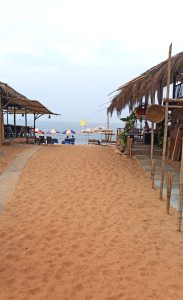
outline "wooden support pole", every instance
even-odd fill
[[[173,82],[173,96],[172,94],[173,98],[175,98],[176,86],[176,75],[174,75]]]
[[[3,116],[2,105],[2,97],[0,94],[0,146],[2,146],[2,139],[3,141],[2,136],[2,120]]]
[[[153,159],[154,149],[154,122],[152,122],[151,125],[151,159]]]
[[[154,122],[151,122],[151,161],[153,159],[154,149]],[[153,95],[152,104],[153,106],[155,103],[155,98]]]
[[[161,175],[160,192],[160,200],[162,200],[163,191],[164,179],[164,174],[165,160],[166,150],[167,140],[168,122],[168,101],[166,101],[165,110],[165,116],[164,133],[163,149],[162,158]],[[170,82],[171,66],[171,59],[172,47],[172,43],[169,47],[168,65],[167,76],[167,85],[166,98],[169,99]]]
[[[166,210],[167,214],[169,214],[170,204],[171,193],[172,189],[173,179],[173,174],[172,172],[168,172],[166,176],[166,180],[167,192],[167,201]]]
[[[25,128],[26,126],[25,130],[26,138],[27,136],[27,132],[28,134],[27,129],[27,113],[25,109]]]
[[[34,130],[34,137],[36,137],[35,134],[36,122],[36,117],[34,112],[34,126],[33,124]]]
[[[1,109],[2,111],[2,115],[1,119],[2,125],[2,141],[1,141],[3,146],[4,142],[5,135],[4,124],[4,119],[3,108]]]
[[[152,159],[151,162],[151,173],[152,185],[152,189],[154,189],[154,180],[156,169],[157,160],[156,159]]]
[[[8,111],[8,107],[7,109],[7,120],[6,118],[7,122],[7,126],[9,124]]]
[[[168,137],[167,151],[167,159],[169,159],[170,153],[170,137]]]
[[[110,128],[109,125],[109,113],[107,113],[107,128],[109,129]]]
[[[173,150],[171,160],[173,160],[175,155],[175,151],[177,146],[178,137],[180,128],[178,127],[176,135],[176,137]]]
[[[117,128],[116,137],[116,146],[120,145],[119,144],[119,128]]]
[[[182,143],[181,160],[180,177],[179,195],[179,199],[178,212],[178,216],[177,229],[180,233],[181,229],[182,214],[183,202],[183,140],[182,138]]]
[[[132,150],[133,138],[128,137],[127,140],[127,156],[128,154],[131,158],[132,154]]]

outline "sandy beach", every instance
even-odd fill
[[[22,171],[13,194],[8,201],[4,210],[0,215],[0,300],[88,300],[149,299],[164,300],[183,299],[183,234],[176,231],[177,216],[175,210],[171,208],[169,216],[165,214],[165,202],[159,200],[159,194],[157,190],[152,190],[150,180],[136,161],[125,156],[119,156],[111,147],[68,145],[61,146],[45,146],[30,159],[26,166]],[[5,166],[2,162],[1,172],[5,171],[6,165],[12,163],[10,157]],[[7,148],[11,155],[11,147]],[[16,155],[20,152],[14,149]]]
[[[1,146],[0,151],[0,176],[3,172],[17,156],[26,149],[34,148],[36,146],[21,144],[13,144],[10,146],[4,146],[6,145]]]

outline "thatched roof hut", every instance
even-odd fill
[[[7,98],[9,99],[4,99],[3,104],[4,102],[3,110],[6,111],[11,114],[24,114],[22,113],[31,114],[41,114],[39,115],[47,114],[52,115],[50,114],[57,115],[59,114],[54,113],[49,110],[42,104],[38,101],[37,100],[33,100],[17,98]]]
[[[14,98],[27,99],[26,97],[15,90],[7,84],[2,82],[0,82],[0,93],[3,99],[5,96],[6,98],[10,97]]]
[[[4,125],[4,115],[6,112],[7,118],[7,125],[5,126],[9,126],[8,121],[8,115],[13,113],[14,117],[14,133],[15,133],[14,137],[16,137],[16,115],[19,114],[25,115],[25,128],[27,128],[27,114],[33,114],[34,116],[34,129],[35,127],[35,121],[41,116],[45,114],[51,115],[59,115],[55,113],[54,113],[46,108],[43,104],[36,100],[31,100],[27,98],[26,97],[15,90],[7,84],[2,82],[0,82],[0,147],[4,141],[5,136]]]
[[[26,97],[15,90],[7,84],[2,82],[0,82],[0,93],[2,100],[2,107],[4,111],[8,110],[8,113],[12,113],[21,114],[27,112],[25,113],[34,114],[32,113],[39,114],[53,114],[57,115],[49,110],[42,104],[39,101],[35,100],[31,100]],[[13,109],[16,108],[16,110]]]
[[[144,103],[147,103],[156,97],[160,105],[162,104],[163,94],[163,88],[166,87],[167,81],[167,72],[168,60],[166,60],[153,67],[134,79],[119,87],[116,91],[117,93],[111,101],[110,107],[109,105],[108,109],[108,113],[112,114],[116,110],[118,115],[127,105],[131,107],[135,106],[137,104],[141,103],[144,98]],[[175,83],[181,80],[181,76],[183,72],[183,52],[180,52],[171,58],[171,69],[170,84]]]

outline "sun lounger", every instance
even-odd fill
[[[96,139],[88,139],[88,144],[100,145],[100,141]]]
[[[53,144],[58,144],[58,139],[57,138],[53,138],[52,141]]]
[[[63,142],[62,140],[62,144],[70,144],[74,145],[75,143],[75,138],[66,138]]]
[[[50,144],[52,144],[52,137],[51,136],[47,136],[46,141],[47,145]]]
[[[45,144],[45,140],[44,136],[39,136],[39,144]]]

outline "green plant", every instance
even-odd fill
[[[129,132],[134,126],[136,120],[136,116],[135,112],[132,112],[129,117],[123,118],[119,119],[124,122],[126,122],[125,125],[124,130],[119,133],[120,144],[123,146],[126,146],[127,142],[127,137],[129,133]]]

